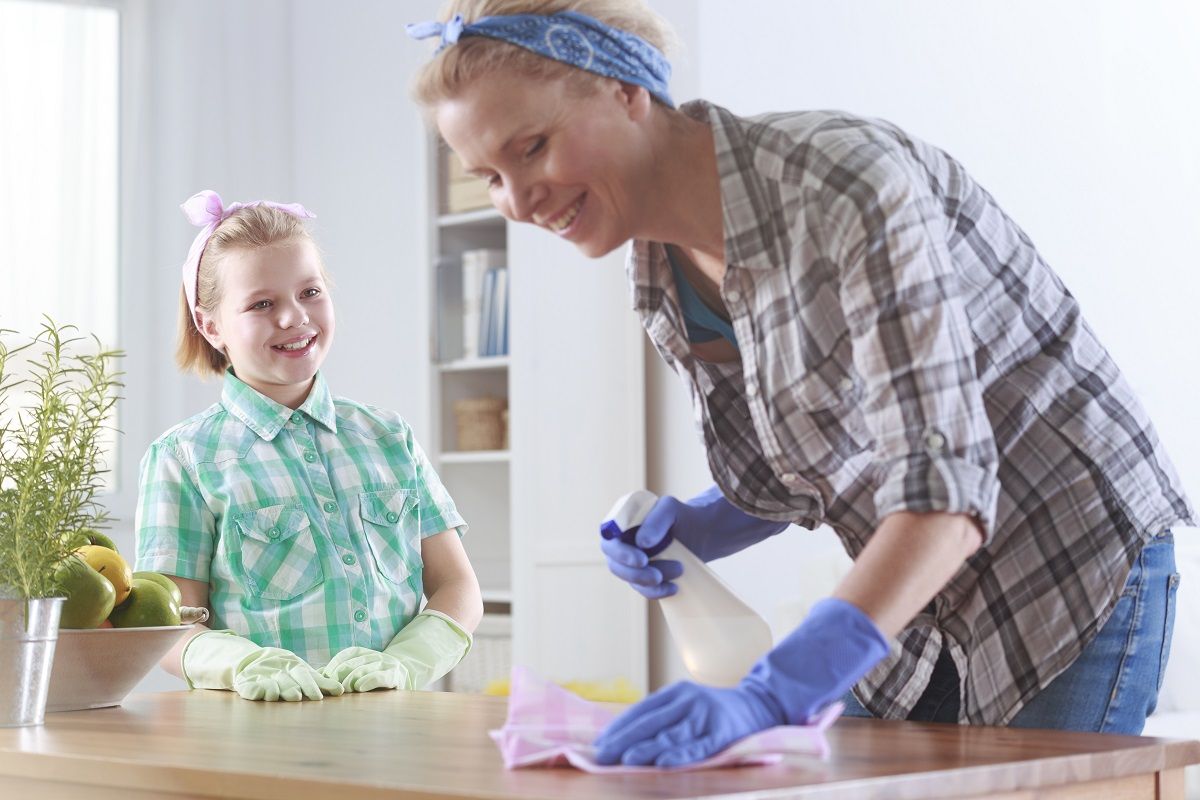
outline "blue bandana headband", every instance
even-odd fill
[[[603,76],[644,87],[655,97],[669,106],[675,107],[667,88],[671,72],[670,63],[660,51],[641,37],[607,25],[589,16],[574,11],[564,11],[549,15],[525,14],[483,17],[467,24],[459,14],[446,23],[432,21],[407,25],[406,31],[414,40],[440,36],[441,42],[438,52],[455,43],[463,36],[482,36],[507,42],[548,58]]]

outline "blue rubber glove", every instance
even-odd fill
[[[626,711],[609,725],[595,741],[597,762],[604,764],[675,766],[705,760],[746,736],[777,725],[805,723],[820,710],[840,698],[889,652],[888,641],[864,613],[846,601],[830,598],[818,602],[801,625],[759,661],[735,688],[712,688],[688,682],[677,683],[655,693]]]
[[[786,529],[790,523],[765,520],[749,515],[732,505],[715,484],[685,503],[672,496],[661,496],[637,530],[623,532],[619,538],[603,538],[601,544],[611,572],[628,583],[641,594],[652,599],[673,595],[678,590],[673,580],[682,574],[682,565],[676,560],[651,560],[675,538],[705,562],[730,555]]]

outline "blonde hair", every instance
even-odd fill
[[[412,98],[427,110],[456,95],[479,76],[498,70],[515,71],[532,78],[565,80],[574,89],[584,94],[594,89],[603,77],[500,40],[479,36],[464,36],[455,44],[446,48],[418,71],[412,85]],[[574,11],[594,18],[610,26],[637,35],[666,54],[673,48],[676,38],[668,23],[648,8],[642,0],[449,0],[438,16],[444,22],[459,13],[468,24],[482,17],[522,14],[548,15],[564,11]]]
[[[196,294],[197,309],[212,314],[221,301],[220,264],[230,252],[274,246],[304,239],[314,241],[300,218],[264,204],[240,209],[221,222],[206,243],[198,267]],[[185,294],[181,286],[180,293],[179,338],[175,359],[182,370],[195,372],[202,377],[223,374],[229,365],[226,354],[212,346],[197,328]],[[328,282],[323,259],[319,259],[322,278]]]

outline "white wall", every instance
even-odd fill
[[[1022,226],[1079,299],[1085,314],[1145,402],[1192,496],[1200,499],[1200,427],[1194,424],[1195,399],[1200,393],[1200,358],[1194,326],[1196,297],[1200,295],[1200,191],[1200,163],[1195,142],[1200,118],[1200,4],[1162,1],[1083,0],[982,2],[855,0],[841,3],[744,0],[738,4],[702,3],[699,41],[702,94],[741,113],[794,108],[838,108],[889,119],[956,156]]]
[[[844,0],[742,0],[736,3],[697,2],[698,19],[686,14],[686,4],[653,3],[669,17],[681,13],[680,34],[693,54],[697,75],[686,75],[688,92],[675,92],[678,101],[694,93],[744,114],[807,108],[835,108],[889,119],[958,157],[1023,227],[1081,302],[1084,312],[1145,403],[1194,501],[1200,501],[1200,426],[1195,424],[1196,397],[1200,396],[1200,338],[1193,332],[1200,277],[1195,258],[1200,249],[1200,160],[1194,143],[1200,117],[1200,5],[1181,2],[987,0],[968,4],[952,0]],[[717,564],[718,571],[770,619],[778,632],[834,581],[845,564],[827,530],[813,534],[794,529],[766,544]],[[686,403],[674,377],[650,368],[648,413],[658,449],[650,452],[652,488],[682,493],[698,489],[707,476]],[[660,641],[655,677],[661,680],[683,676]],[[1176,636],[1198,638],[1193,620],[1181,612]]]

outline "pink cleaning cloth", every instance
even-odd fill
[[[507,717],[503,728],[489,732],[501,751],[507,769],[569,765],[591,773],[630,773],[697,770],[718,767],[775,764],[788,755],[800,755],[823,759],[828,758],[828,747],[824,733],[843,711],[841,702],[828,706],[809,724],[801,726],[778,726],[747,737],[706,760],[671,768],[647,766],[601,765],[596,762],[593,741],[619,713],[601,704],[585,700],[519,666],[512,669]]]

